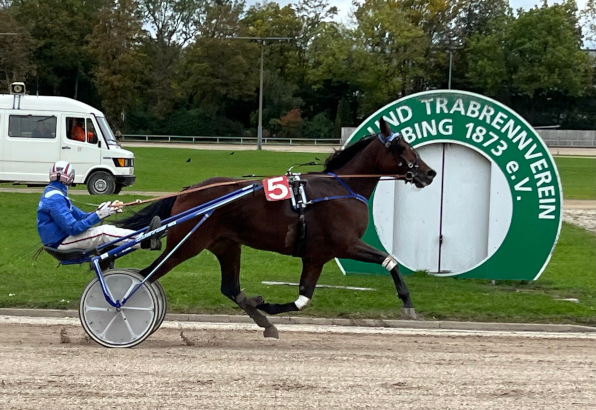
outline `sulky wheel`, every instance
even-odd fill
[[[158,303],[157,316],[157,320],[154,328],[151,333],[155,332],[159,328],[163,322],[165,318],[167,306],[167,299],[165,291],[162,285],[156,280],[151,285],[156,294]],[[139,274],[140,270],[135,268],[128,268],[124,271],[130,272],[134,274]]]
[[[152,333],[156,331],[160,327],[164,320],[166,315],[167,303],[167,299],[165,291],[162,285],[156,280],[151,285],[156,294],[158,302],[158,317]]]
[[[120,308],[113,307],[105,299],[99,279],[95,277],[87,286],[82,295],[79,308],[79,317],[82,325],[87,334],[98,343],[106,347],[132,347],[144,341],[154,330],[160,314],[159,301],[153,286],[147,283],[143,284]],[[143,279],[140,274],[127,270],[112,270],[104,273],[103,277],[109,292],[114,300],[121,301],[131,293]]]

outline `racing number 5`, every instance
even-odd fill
[[[263,182],[266,199],[269,201],[276,201],[288,199],[291,197],[291,194],[288,181],[286,176],[278,176],[280,177],[275,177],[264,179]]]

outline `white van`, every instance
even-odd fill
[[[102,112],[88,105],[75,100],[63,97],[26,95],[24,83],[13,83],[10,87],[10,95],[0,95],[0,182],[10,182],[15,184],[42,185],[49,183],[48,175],[51,165],[58,160],[70,161],[75,167],[75,184],[86,184],[90,194],[117,194],[123,187],[132,185],[135,181],[134,168],[134,153],[121,148],[115,138]]]

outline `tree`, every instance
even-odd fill
[[[596,43],[596,0],[588,0],[585,9],[580,13],[585,22],[584,26],[585,28],[585,38],[586,42]]]
[[[575,1],[569,0],[561,4],[545,5],[526,11],[520,10],[517,18],[503,20],[505,24],[497,25],[493,23],[489,24],[488,35],[475,34],[471,37],[466,50],[469,61],[469,71],[468,78],[476,91],[503,99],[512,98],[509,102],[533,124],[557,124],[568,120],[574,99],[593,92],[591,81],[593,70],[593,64],[587,54],[581,50],[582,42]]]
[[[297,78],[300,74],[300,70],[298,58],[298,48],[296,40],[299,36],[302,27],[302,23],[290,5],[280,8],[279,4],[272,2],[251,6],[242,21],[247,30],[246,35],[253,37],[289,37],[289,41],[274,41],[266,43],[264,51],[264,58],[266,63],[264,69],[269,72],[276,71],[281,78],[289,83],[298,83]]]
[[[202,18],[205,14],[205,4],[203,0],[139,0],[139,5],[144,16],[144,21],[156,42],[161,46],[184,46],[197,34],[198,27],[202,22]]]
[[[544,96],[548,94],[558,93],[571,96],[581,96],[591,84],[592,69],[590,60],[587,54],[581,50],[582,39],[576,14],[577,8],[574,0],[569,0],[563,3],[533,9],[521,13],[511,26],[506,38],[506,46],[509,64],[514,70],[512,76],[512,87],[521,94],[531,97]]]
[[[466,70],[464,75],[460,69],[456,78],[460,78],[459,84],[482,94],[505,101],[509,99],[511,83],[511,69],[509,65],[506,46],[506,34],[509,26],[513,20],[505,11],[502,15],[493,14],[493,19],[484,22],[483,18],[472,18],[468,29],[472,30],[468,37],[464,37],[464,46],[462,50],[463,59],[459,63]],[[483,23],[474,24],[475,20]]]
[[[301,111],[302,110],[298,109],[291,110],[279,120],[281,128],[279,135],[279,137],[284,138],[298,138],[302,136],[303,119],[301,117]]]
[[[353,39],[355,43],[353,57],[357,75],[356,80],[363,92],[362,103],[360,109],[362,114],[368,114],[391,101],[415,91],[416,79],[424,75],[425,56],[431,41],[422,28],[413,21],[415,14],[411,8],[403,8],[401,2],[394,0],[366,0],[354,13],[358,24],[353,33]]]
[[[506,100],[508,91],[502,80],[506,73],[499,73],[505,63],[501,44],[506,26],[514,19],[508,0],[495,0],[491,1],[477,0],[460,0],[461,5],[450,32],[451,37],[444,43],[444,47],[452,53],[452,88],[461,89],[482,89],[489,90],[488,95]],[[496,73],[489,78],[476,77],[478,64],[487,66]],[[443,74],[448,72],[449,56],[446,52],[444,63],[440,63]]]
[[[314,37],[309,47],[309,69],[307,78],[309,82],[315,90],[323,90],[318,93],[324,95],[328,94],[325,90],[330,83],[356,84],[354,80],[360,73],[355,72],[356,68],[354,53],[355,53],[353,37],[353,32],[338,24],[322,23],[319,28],[318,35]],[[339,97],[338,100],[344,97],[349,100],[349,95],[358,91],[355,89],[347,90],[347,94]]]
[[[1,6],[0,11],[0,39],[0,90],[7,90],[10,83],[18,81],[25,81],[35,75],[35,66],[32,60],[32,51],[34,47],[34,43],[28,31],[23,27],[18,24],[14,17],[11,9],[7,6]]]
[[[145,82],[144,70],[148,63],[146,56],[141,49],[142,42],[146,38],[146,34],[142,28],[142,16],[139,11],[137,0],[112,0],[99,12],[99,20],[93,31],[88,47],[89,52],[96,57],[98,65],[94,72],[94,81],[102,101],[102,106],[105,113],[115,127],[122,129],[124,125],[125,112],[139,104],[142,86]]]
[[[349,102],[345,98],[341,98],[339,102],[335,119],[333,126],[333,138],[341,138],[341,128],[345,126],[349,126],[353,125],[352,120],[352,115]]]
[[[459,45],[463,46],[466,40],[475,35],[488,35],[500,32],[502,28],[503,20],[512,17],[512,11],[507,0],[495,0],[491,1],[479,0],[464,0],[459,2],[461,5],[458,15],[455,21],[454,34]]]
[[[304,126],[303,137],[308,138],[314,139],[321,138],[334,138],[333,131],[334,125],[332,121],[323,113],[318,113],[310,120],[304,122]]]
[[[201,23],[197,28],[197,36],[203,38],[227,38],[239,35],[243,28],[240,22],[240,17],[244,12],[244,2],[233,0],[219,0],[217,1],[207,1],[204,5],[205,11],[201,19]]]
[[[328,0],[299,0],[296,6],[296,16],[302,23],[300,32],[296,40],[298,48],[298,66],[301,70],[298,74],[300,83],[302,83],[305,79],[308,68],[307,63],[307,55],[309,46],[312,42],[319,34],[320,27],[323,22],[329,22],[333,17],[337,15],[337,7],[331,6]]]
[[[225,113],[226,106],[234,101],[251,99],[255,97],[255,90],[258,85],[258,72],[256,68],[258,49],[256,44],[248,42],[214,38],[200,38],[185,50],[179,81],[181,90],[189,103],[209,113],[214,117]]]
[[[36,47],[33,53],[35,63],[37,67],[35,82],[31,81],[30,85],[35,85],[34,90],[40,94],[63,95],[91,103],[95,103],[94,89],[90,73],[96,63],[86,50],[87,38],[91,33],[97,21],[97,11],[101,8],[102,0],[89,0],[85,1],[75,0],[16,0],[12,3],[15,8],[15,16],[20,25],[26,28],[36,41]]]
[[[298,46],[295,40],[299,35],[302,25],[293,8],[289,5],[282,8],[277,3],[265,2],[250,7],[242,21],[247,30],[247,35],[251,37],[287,37],[291,40],[265,42],[263,50],[264,54],[264,60],[263,125],[268,126],[273,125],[274,129],[264,131],[264,135],[277,129],[278,119],[293,109],[298,109],[303,104],[298,95],[301,72],[298,59]],[[257,106],[255,103],[255,109],[250,115],[251,126],[256,126],[258,115]],[[255,60],[255,73],[259,73],[259,60]]]
[[[146,99],[147,108],[153,116],[163,119],[172,111],[176,100],[176,92],[174,82],[175,76],[178,71],[182,50],[194,37],[205,13],[205,4],[203,0],[139,0],[139,5],[144,17],[143,21],[151,36],[145,43],[143,52],[147,55],[150,64],[147,68],[148,79]]]
[[[199,107],[203,113],[210,115],[213,119],[219,116],[229,115],[234,119],[236,113],[228,113],[227,109],[232,106],[237,107],[236,104],[254,99],[258,81],[257,61],[259,53],[257,44],[234,39],[246,31],[240,20],[245,5],[241,2],[225,1],[207,2],[201,18],[203,23],[198,29],[194,41],[183,51],[179,75],[177,81],[180,87],[179,92],[190,106]],[[249,123],[246,117],[244,122]]]

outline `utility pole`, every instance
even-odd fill
[[[291,37],[231,37],[231,39],[246,40],[250,40],[257,41],[260,45],[261,49],[260,58],[260,65],[259,100],[258,127],[257,130],[257,150],[262,150],[262,122],[263,100],[263,82],[264,60],[264,47],[267,42],[280,41],[289,41],[295,39]]]

